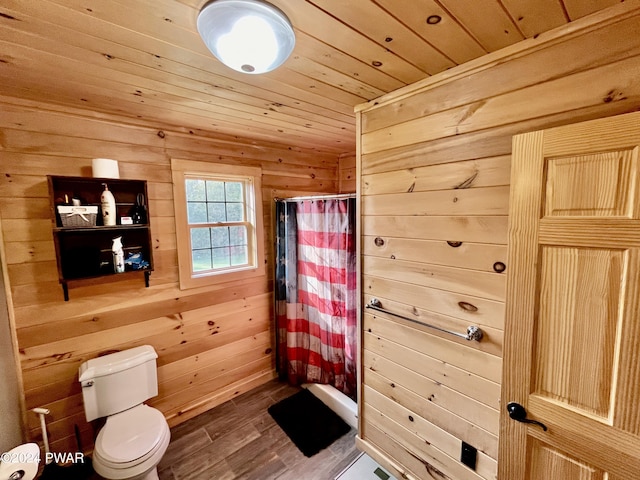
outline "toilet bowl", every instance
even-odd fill
[[[142,402],[157,395],[156,353],[151,346],[144,346],[108,355],[83,363],[80,368],[79,378],[82,386],[84,406],[87,422],[97,418],[106,417],[106,421],[96,437],[93,455],[93,466],[96,472],[105,479],[114,480],[158,480],[157,467],[167,449],[170,439],[170,429],[163,414],[158,410]]]
[[[170,439],[170,431],[168,425],[161,412],[149,406],[143,404],[109,417],[96,439],[93,457],[93,466],[98,474],[108,479],[157,480],[157,466],[166,450]]]

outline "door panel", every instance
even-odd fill
[[[640,478],[640,209],[638,146],[640,142],[640,113],[514,136],[509,226],[509,255],[501,427],[499,454],[499,478],[503,480],[604,480]],[[509,401],[524,405],[529,418],[543,423],[547,427],[511,420],[504,408]]]
[[[606,474],[600,470],[589,465],[574,458],[569,457],[559,452],[554,448],[539,441],[535,440],[531,444],[530,462],[532,466],[530,474],[532,478],[590,480],[606,480]]]
[[[637,178],[630,173],[636,170],[637,150],[626,150],[581,156],[550,158],[547,162],[546,200],[546,216],[590,216],[631,217],[634,212],[632,201]]]
[[[624,251],[543,246],[541,256],[540,294],[536,344],[533,386],[532,391],[538,395],[551,398],[565,407],[578,409],[607,421],[611,413],[610,399],[613,385],[616,332],[621,319],[618,313],[621,301],[622,274],[626,256]]]

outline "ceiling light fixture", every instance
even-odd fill
[[[210,51],[224,64],[235,70],[243,73],[256,74],[268,72],[280,66],[290,56],[295,44],[295,36],[292,26],[284,13],[272,5],[260,0],[214,0],[204,6],[197,17],[197,29]]]

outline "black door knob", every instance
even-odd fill
[[[525,409],[521,404],[515,402],[511,402],[507,404],[507,410],[510,418],[519,422],[533,424],[537,425],[543,428],[544,432],[548,430],[546,426],[542,423],[538,421],[527,419],[527,413]]]

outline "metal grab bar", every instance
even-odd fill
[[[483,331],[478,326],[472,325],[467,328],[467,333],[464,334],[448,330],[408,317],[389,311],[383,308],[381,302],[377,298],[373,298],[365,308],[376,310],[424,326],[430,328],[465,339],[469,341],[474,340],[479,342],[483,337]]]

